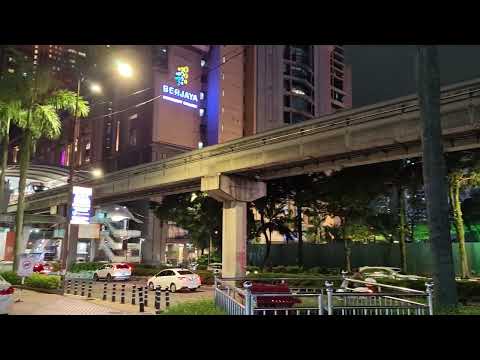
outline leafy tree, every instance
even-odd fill
[[[256,237],[263,233],[266,243],[266,250],[263,262],[262,267],[266,265],[270,255],[272,233],[276,231],[285,236],[291,236],[292,232],[288,225],[289,220],[288,207],[288,199],[286,195],[287,191],[285,187],[285,183],[281,181],[271,181],[267,183],[267,193],[265,197],[258,199],[253,202],[253,205],[259,216],[259,220],[256,224]]]
[[[448,177],[448,182],[450,205],[453,217],[456,236],[459,243],[459,252],[461,275],[462,278],[470,278],[470,272],[465,244],[465,229],[461,206],[460,193],[465,190],[472,187],[476,187],[480,185],[480,160],[477,152],[469,152],[467,153],[457,153],[451,154],[447,157]]]
[[[26,92],[18,94],[22,107],[21,115],[17,120],[18,127],[22,129],[22,139],[20,149],[20,166],[19,195],[17,204],[16,225],[16,236],[14,254],[17,254],[18,247],[23,238],[23,222],[25,206],[25,192],[28,169],[33,146],[37,140],[43,137],[51,139],[59,138],[61,131],[61,126],[60,115],[64,112],[81,117],[86,117],[89,112],[89,108],[88,103],[81,97],[77,97],[76,93],[66,90],[59,90],[49,71],[44,68],[38,68],[35,74],[32,72],[26,74],[25,79],[25,83]],[[17,265],[17,256],[15,256],[14,263],[14,269]]]

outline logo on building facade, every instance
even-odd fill
[[[198,95],[194,93],[165,84],[164,84],[162,88],[164,94],[166,94],[161,97],[165,100],[181,104],[188,107],[194,108],[198,108]],[[178,86],[184,86],[188,84],[189,74],[189,66],[178,66],[175,75],[175,81]]]
[[[187,66],[177,67],[177,71],[175,75],[175,79],[178,86],[183,86],[188,84],[189,72],[189,67]]]

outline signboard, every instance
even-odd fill
[[[163,85],[163,99],[166,100],[184,105],[185,106],[193,108],[198,108],[198,95],[172,86],[167,85]],[[188,84],[189,72],[189,66],[179,66],[175,75],[175,79],[178,86],[184,86]]]
[[[78,238],[81,239],[99,239],[100,237],[100,224],[83,224],[79,226]]]
[[[42,260],[42,254],[37,253],[33,253],[31,254],[21,254],[20,257],[19,262],[19,266],[17,270],[17,275],[22,277],[26,277],[31,275],[33,272],[34,265]]]
[[[70,224],[89,224],[91,215],[92,205],[92,188],[73,186],[73,197],[71,213],[71,217]]]

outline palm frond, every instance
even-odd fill
[[[58,110],[63,110],[68,111],[71,115],[75,115],[75,109],[77,105],[77,93],[67,90],[59,90],[52,94],[52,96],[48,99],[47,104],[54,106]],[[81,96],[78,97],[78,103],[77,116],[82,117],[87,117],[90,109],[87,101]]]
[[[59,137],[61,133],[61,123],[60,118],[54,106],[50,105],[36,105],[32,112],[32,118],[30,124],[30,128],[35,139],[42,137],[46,137],[50,139],[54,139]]]

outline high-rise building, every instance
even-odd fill
[[[250,83],[244,85],[249,89],[248,94],[253,94],[252,98],[248,99],[248,104],[245,121],[245,134],[249,135],[300,122],[351,107],[351,69],[345,62],[343,46],[338,45],[259,45],[250,47],[248,52],[246,72]]]

